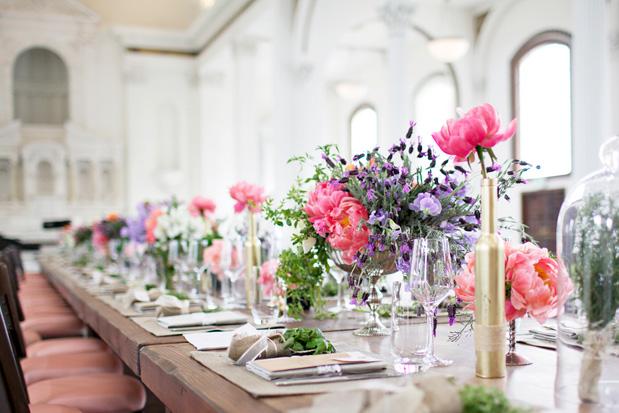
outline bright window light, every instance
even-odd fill
[[[546,43],[533,48],[522,57],[516,68],[518,77],[517,92],[517,105],[519,152],[518,157],[535,165],[541,165],[541,170],[532,170],[528,177],[536,178],[566,175],[572,171],[572,145],[571,80],[570,47],[561,43]]]
[[[431,77],[423,83],[416,93],[414,101],[416,128],[416,134],[422,137],[425,144],[431,144],[436,147],[432,138],[432,133],[439,131],[448,119],[454,118],[455,114],[455,92],[453,83],[451,79],[444,75],[437,75]]]
[[[352,115],[350,123],[350,147],[352,156],[372,149],[378,144],[378,120],[376,110],[368,106],[364,106],[357,109]]]

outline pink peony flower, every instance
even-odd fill
[[[515,246],[505,243],[505,264],[506,298],[505,308],[506,320],[510,321],[528,314],[542,324],[549,318],[555,317],[560,314],[567,299],[573,290],[572,284],[562,264],[549,256],[547,249],[540,248],[531,243]],[[468,304],[467,308],[474,309],[475,295],[475,253],[468,253],[460,273],[455,278],[456,286],[455,291],[458,298],[463,302]],[[564,287],[559,289],[559,285]]]
[[[499,133],[500,121],[495,109],[491,104],[484,104],[483,105],[472,108],[461,118],[448,120],[445,126],[442,127],[440,131],[432,134],[433,138],[442,151],[450,155],[455,155],[455,162],[460,162],[465,161],[470,154],[475,151],[478,146],[485,148],[491,148],[500,142],[505,141],[512,137],[516,130],[516,120],[514,119],[509,123],[506,129],[503,133]]]
[[[214,201],[208,198],[200,196],[195,196],[192,200],[188,207],[189,211],[192,216],[202,216],[206,217],[214,213],[216,209],[216,205]]]
[[[266,261],[261,265],[260,270],[260,274],[258,279],[258,283],[263,287],[263,291],[265,296],[269,297],[273,294],[275,285],[276,276],[276,272],[279,265],[279,260],[275,259]]]
[[[234,212],[239,213],[247,208],[254,213],[260,212],[262,203],[266,200],[266,196],[264,194],[264,188],[260,186],[254,185],[241,181],[236,184],[229,189],[230,196],[237,202],[234,206]]]
[[[314,191],[310,193],[308,201],[304,209],[316,232],[321,236],[326,238],[328,243],[335,249],[342,251],[343,259],[347,264],[352,263],[355,254],[367,245],[369,237],[369,230],[365,224],[368,218],[368,212],[361,202],[348,193],[341,184],[332,182],[321,182],[316,187]]]
[[[204,264],[208,265],[210,270],[211,271],[216,274],[219,280],[224,280],[224,271],[222,271],[221,264],[222,254],[224,246],[224,240],[216,239],[212,241],[212,245],[206,248],[203,253],[203,260]],[[236,250],[232,250],[231,265],[232,269],[237,268],[239,264]]]
[[[156,208],[151,211],[148,217],[145,222],[146,235],[146,239],[147,243],[151,245],[156,242],[155,230],[157,227],[158,218],[164,213],[160,208]]]

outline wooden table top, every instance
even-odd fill
[[[81,318],[93,329],[160,400],[174,413],[215,411],[238,412],[278,412],[311,405],[314,395],[256,398],[191,358],[190,354],[194,349],[182,336],[164,337],[155,337],[75,283],[54,259],[41,259],[42,270]],[[507,378],[495,380],[477,379],[474,374],[474,354],[472,336],[465,337],[455,344],[447,342],[448,333],[452,328],[440,324],[435,348],[438,356],[454,360],[454,364],[450,367],[433,369],[432,372],[455,376],[459,382],[482,384],[503,389],[510,399],[547,409],[555,409],[554,388],[557,352],[524,345],[518,345],[518,352],[531,360],[533,365],[508,368]],[[342,344],[359,350],[378,354],[388,360],[392,359],[390,337],[355,337],[350,330],[358,326],[362,315],[350,313],[335,320],[307,320],[301,325],[321,328],[335,345]],[[566,411],[589,411],[583,407],[573,406]]]
[[[189,344],[177,344],[147,347],[141,352],[142,380],[172,412],[181,412],[190,411],[189,407],[193,405],[194,411],[208,411],[212,410],[239,412],[253,410],[257,412],[268,411],[285,411],[310,405],[314,396],[294,396],[268,397],[255,399],[246,392],[192,359],[190,353],[195,349]],[[518,347],[518,352],[531,360],[533,365],[518,367],[510,367],[506,378],[490,380],[476,378],[474,371],[474,352],[471,338],[466,338],[457,343],[448,343],[445,338],[449,330],[449,326],[440,326],[436,347],[436,354],[442,357],[454,360],[454,364],[449,367],[432,369],[431,372],[453,376],[461,383],[481,384],[502,389],[512,400],[546,409],[555,409],[554,388],[556,352],[524,345]],[[390,337],[374,337],[366,338],[353,336],[350,331],[325,333],[336,346],[340,343],[365,351],[381,355],[386,359],[392,359]],[[186,391],[183,397],[178,397],[179,391]]]
[[[175,343],[187,343],[183,336],[159,337],[154,336],[87,291],[68,276],[64,270],[54,260],[42,259],[40,263],[42,271],[76,313],[121,359],[136,375],[140,375],[139,352],[145,346]]]

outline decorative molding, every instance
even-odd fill
[[[0,9],[2,9],[2,17],[15,18],[22,18],[39,20],[44,19],[65,20],[67,19],[89,23],[95,23],[99,22],[99,16],[93,11],[77,0],[0,0]]]
[[[389,34],[394,35],[404,35],[411,22],[411,19],[415,9],[414,5],[408,0],[387,0],[383,5],[379,7],[378,13],[388,30]]]

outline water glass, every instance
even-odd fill
[[[391,352],[395,356],[394,365],[395,370],[404,374],[418,373],[427,370],[428,365],[425,365],[423,360],[426,352],[426,327],[424,323],[419,321],[420,311],[421,307],[413,297],[410,285],[407,281],[395,281],[392,285],[393,289],[391,311],[391,326],[392,330],[391,339]]]

